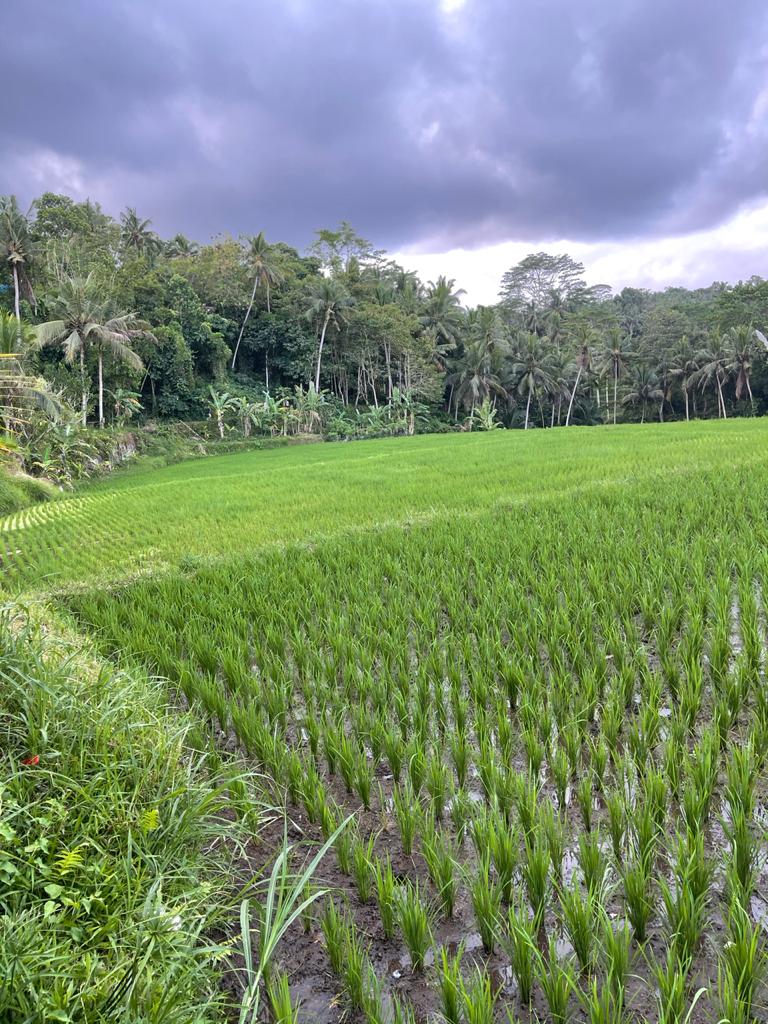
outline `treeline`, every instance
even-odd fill
[[[629,287],[614,295],[607,286],[587,287],[582,266],[565,255],[533,254],[503,275],[498,304],[466,309],[462,290],[448,277],[424,283],[342,222],[338,230],[320,230],[306,253],[261,235],[238,239],[225,236],[201,246],[180,235],[164,241],[135,210],[127,209],[117,222],[94,204],[46,192],[24,213],[12,196],[0,200],[0,302],[7,311],[1,344],[37,395],[37,405],[50,421],[74,408],[75,420],[102,423],[144,417],[198,420],[208,417],[221,428],[272,431],[317,430],[332,422],[334,437],[359,432],[364,424],[390,431],[482,426],[537,427],[637,420],[760,414],[768,408],[768,375],[759,330],[768,325],[768,282],[756,277],[732,287],[719,282],[700,290],[672,288],[660,293]]]

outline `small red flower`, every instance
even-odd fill
[[[39,764],[40,757],[36,754],[26,758],[22,760],[22,764],[29,766],[35,766]]]

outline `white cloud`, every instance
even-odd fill
[[[440,253],[424,253],[413,246],[394,255],[396,260],[425,280],[432,280],[440,274],[455,278],[458,285],[466,290],[466,300],[470,305],[494,303],[497,299],[499,283],[505,270],[533,252],[567,253],[584,264],[589,284],[605,283],[618,290],[626,285],[661,290],[669,286],[703,287],[718,279],[733,282],[755,275],[768,276],[768,205],[767,201],[742,211],[717,227],[684,235],[659,238],[587,243],[564,239],[544,239],[521,242],[507,242],[471,250],[455,249]]]

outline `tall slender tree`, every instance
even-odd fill
[[[134,255],[146,257],[150,260],[162,250],[162,243],[158,235],[151,228],[151,220],[140,218],[135,208],[128,207],[121,215],[121,243],[125,251]]]
[[[612,411],[613,423],[616,426],[617,416],[618,382],[627,373],[627,362],[632,357],[627,345],[627,340],[619,327],[612,327],[607,331],[605,348],[602,353],[601,369],[603,374],[611,378],[613,385],[613,407]]]
[[[235,370],[239,349],[245,329],[252,310],[258,288],[265,286],[267,312],[271,312],[270,297],[270,290],[281,282],[282,275],[272,250],[262,231],[256,236],[251,239],[248,260],[253,277],[253,286],[250,299],[240,330],[234,351],[231,367]]]
[[[14,291],[14,310],[17,324],[21,325],[20,299],[23,290],[34,305],[35,300],[30,278],[29,271],[33,248],[28,217],[20,210],[16,197],[12,195],[0,197],[0,243],[5,258],[11,269]]]
[[[577,329],[576,334],[579,350],[575,362],[577,373],[571,394],[566,417],[566,426],[570,425],[574,401],[582,375],[591,369],[591,358],[590,345],[593,339],[593,330],[589,324],[580,324]]]
[[[314,283],[305,312],[306,318],[315,321],[318,326],[319,336],[314,379],[315,390],[319,393],[323,351],[328,329],[331,325],[338,327],[344,310],[353,304],[354,300],[339,280],[331,277],[323,277]]]

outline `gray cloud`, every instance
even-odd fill
[[[768,24],[762,0],[612,0],[470,0],[450,13],[436,0],[286,0],[222,0],[212,5],[193,0],[70,0],[31,0],[4,13],[6,88],[0,97],[0,192],[14,191],[26,201],[47,187],[101,200],[110,213],[133,204],[166,235],[181,230],[203,240],[218,231],[258,231],[304,246],[315,228],[345,219],[387,247],[477,245],[509,239],[568,237],[585,241],[688,231],[708,227],[766,192],[768,151],[766,143]]]

